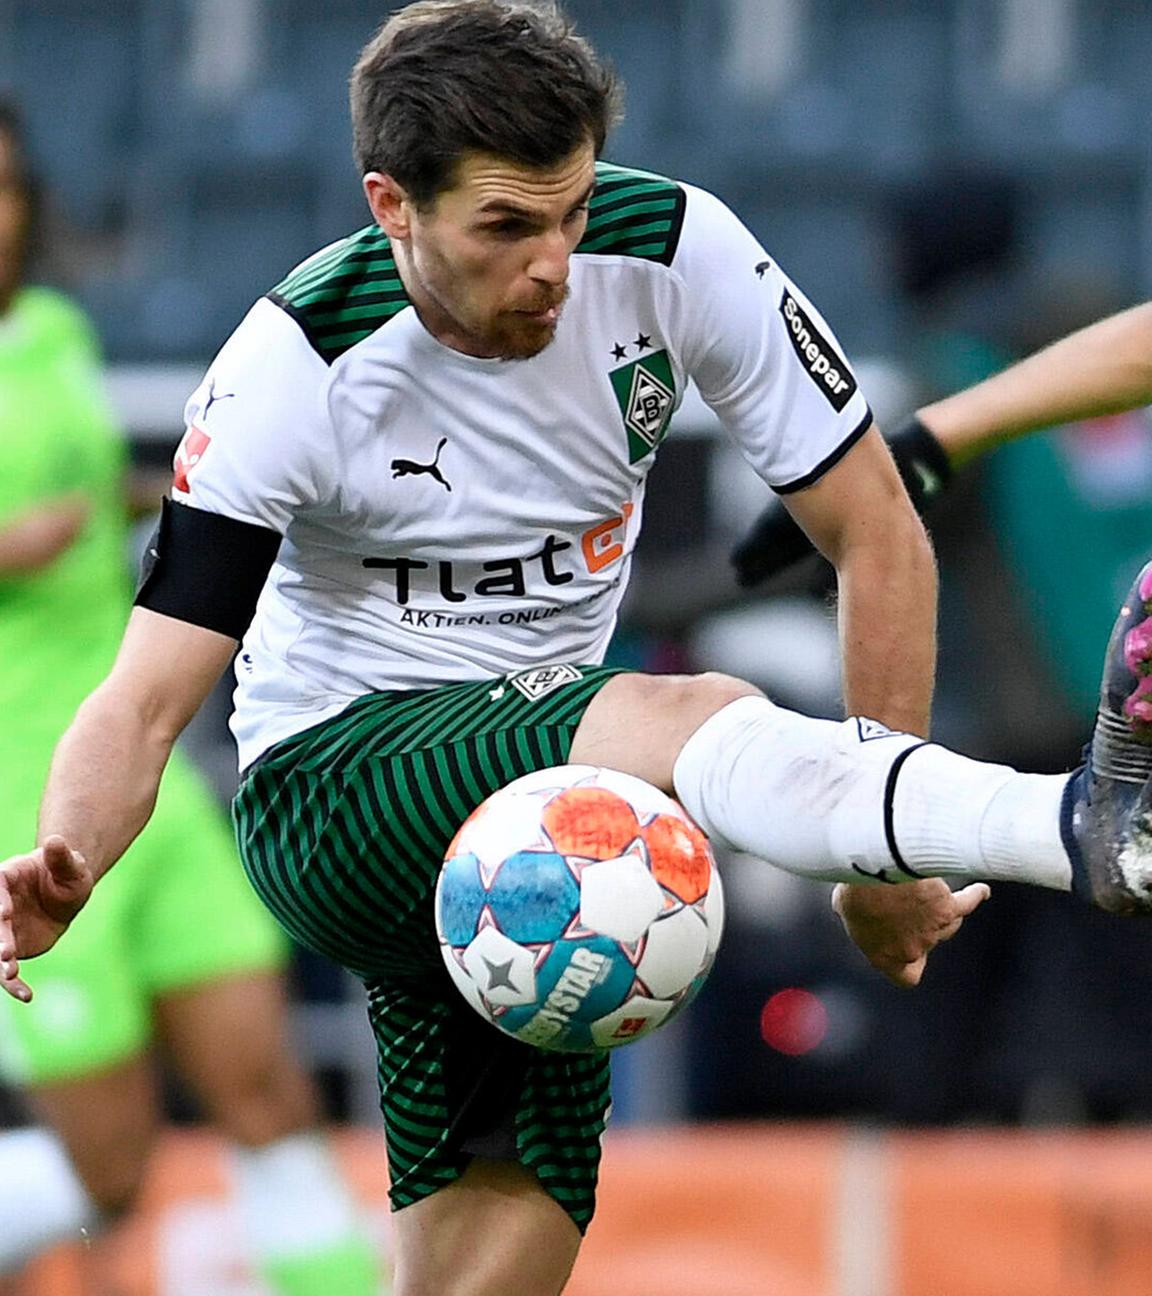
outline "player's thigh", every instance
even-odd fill
[[[567,761],[574,734],[589,703],[617,672],[603,668],[559,666],[512,677],[408,694],[380,694],[364,697],[337,717],[274,748],[243,781],[235,801],[235,817],[245,866],[260,895],[296,940],[343,965],[365,980],[443,975],[431,898],[446,850],[464,820],[488,795],[523,774]]]
[[[677,756],[689,737],[712,715],[736,698],[759,695],[760,689],[743,681],[714,671],[695,675],[652,675],[636,673],[621,674],[609,681],[588,706],[574,736],[568,759],[575,764],[587,764],[615,769],[641,778],[669,793],[673,791],[672,774]]]
[[[572,1271],[581,1240],[580,1232],[565,1211],[544,1191],[535,1175],[518,1163],[475,1158],[460,1178],[440,1191],[395,1213],[393,1227],[395,1254],[394,1296],[524,1296],[558,1296]]]
[[[403,1209],[458,1180],[474,1156],[518,1161],[530,1169],[580,1230],[591,1217],[609,1092],[607,1060],[603,1056],[543,1054],[496,1032],[466,1005],[446,974],[434,927],[432,897],[442,859],[461,823],[485,797],[521,774],[565,762],[584,710],[615,672],[599,668],[560,666],[497,680],[407,695],[374,695],[360,700],[340,716],[278,746],[246,777],[236,797],[235,816],[247,871],[263,897],[295,939],[342,963],[367,983],[377,1045],[394,1208]]]
[[[154,1068],[149,1055],[139,1055],[100,1071],[31,1087],[27,1093],[35,1114],[57,1132],[67,1149],[72,1163],[98,1209],[111,1215],[130,1208],[141,1183],[159,1126],[159,1107]]]
[[[162,994],[155,1003],[156,1024],[170,1061],[198,1104],[202,1112],[224,1135],[245,1146],[261,1146],[314,1125],[317,1114],[312,1084],[294,1054],[290,1039],[287,994],[284,977],[275,971],[234,974]]]

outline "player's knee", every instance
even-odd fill
[[[697,675],[688,677],[691,705],[702,709],[711,714],[733,701],[746,696],[761,696],[761,690],[751,683],[717,671],[706,671]]]
[[[747,696],[760,696],[760,690],[750,683],[720,672],[706,671],[693,675],[641,676],[647,695],[641,704],[652,714],[669,716],[675,729],[686,736],[705,720],[731,702]]]
[[[671,791],[673,766],[677,755],[688,739],[710,716],[741,697],[761,695],[750,683],[716,671],[690,675],[621,674],[609,682],[589,707],[574,739],[570,757],[573,763],[608,766],[635,775],[664,790]]]
[[[695,674],[656,675],[652,674],[631,674],[618,677],[612,683],[628,694],[628,701],[636,710],[654,716],[683,716],[704,718],[740,697],[760,694],[760,690],[750,683],[720,672],[706,671]],[[612,706],[616,705],[618,698],[612,698]]]

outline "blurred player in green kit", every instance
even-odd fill
[[[253,1266],[276,1296],[370,1296],[382,1282],[350,1197],[316,1125],[316,1103],[309,1081],[289,1052],[283,971],[287,953],[282,937],[243,877],[224,813],[186,762],[174,760],[164,778],[151,826],[63,943],[42,959],[36,1002],[28,1008],[0,995],[0,1073],[24,1088],[42,1125],[0,1133],[0,1176],[19,1187],[18,1207],[0,1216],[0,1274],[13,1270],[48,1247],[110,1224],[133,1204],[162,1116],[150,1048],[158,1038],[202,1110],[229,1141],[236,1200]],[[0,102],[0,716],[0,859],[17,850],[35,831],[36,809],[54,745],[80,701],[107,674],[131,604],[126,558],[125,449],[102,400],[97,347],[89,324],[75,306],[54,291],[22,285],[33,226],[33,192],[16,113]]]

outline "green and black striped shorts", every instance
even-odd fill
[[[453,987],[441,960],[433,920],[433,894],[441,861],[459,825],[486,796],[524,773],[565,762],[584,709],[616,668],[558,666],[498,679],[428,690],[367,695],[328,721],[276,745],[247,773],[235,798],[234,815],[244,865],[258,893],[293,939],[345,966],[365,983],[377,1045],[382,1108],[385,1120],[393,1210],[415,1202],[458,1178],[473,1155],[519,1159],[583,1230],[592,1217],[602,1135],[610,1102],[608,1056],[543,1052],[505,1036],[480,1018]]]

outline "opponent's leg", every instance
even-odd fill
[[[36,1086],[28,1092],[35,1113],[43,1123],[38,1127],[0,1134],[0,1180],[18,1195],[19,1210],[0,1212],[0,1273],[14,1270],[56,1243],[79,1240],[83,1229],[93,1234],[111,1225],[130,1208],[138,1192],[157,1129],[157,1104],[152,1067],[144,1055],[94,1074]]]
[[[252,1252],[271,1288],[283,1296],[374,1296],[380,1289],[379,1267],[354,1203],[324,1138],[316,1129],[317,1107],[311,1083],[289,1048],[285,986],[281,975],[270,971],[234,975],[163,995],[156,1007],[158,1027],[180,1075],[186,1080],[210,1121],[233,1143],[230,1161],[239,1211]]]
[[[1102,908],[1119,913],[1152,912],[1152,562],[1144,567],[1129,591],[1112,630],[1106,654],[1096,723],[1085,766],[1073,774],[1063,808],[1062,828],[1073,866],[1073,891]]]
[[[516,1162],[475,1158],[457,1181],[395,1213],[396,1267],[394,1296],[559,1296],[576,1260],[581,1234],[571,1218],[543,1188],[533,1172]]]
[[[208,1119],[230,1140],[235,1195],[253,1261],[278,1296],[363,1296],[378,1291],[375,1256],[325,1141],[315,1132],[316,1106],[311,1085],[290,1047],[284,973],[289,952],[286,941],[244,877],[229,826],[200,778],[175,757],[169,766],[147,834],[146,882],[137,901],[135,957],[149,990],[158,1031]]]
[[[0,1063],[5,1079],[27,1093],[42,1128],[0,1136],[0,1180],[21,1195],[35,1183],[40,1199],[0,1215],[0,1272],[57,1241],[77,1238],[82,1227],[94,1234],[130,1207],[141,1182],[160,1118],[150,1057],[150,1026],[147,1004],[126,943],[126,913],[133,891],[131,868],[108,878],[70,928],[67,938],[36,960],[36,998],[28,1005],[4,997],[0,1005]]]

